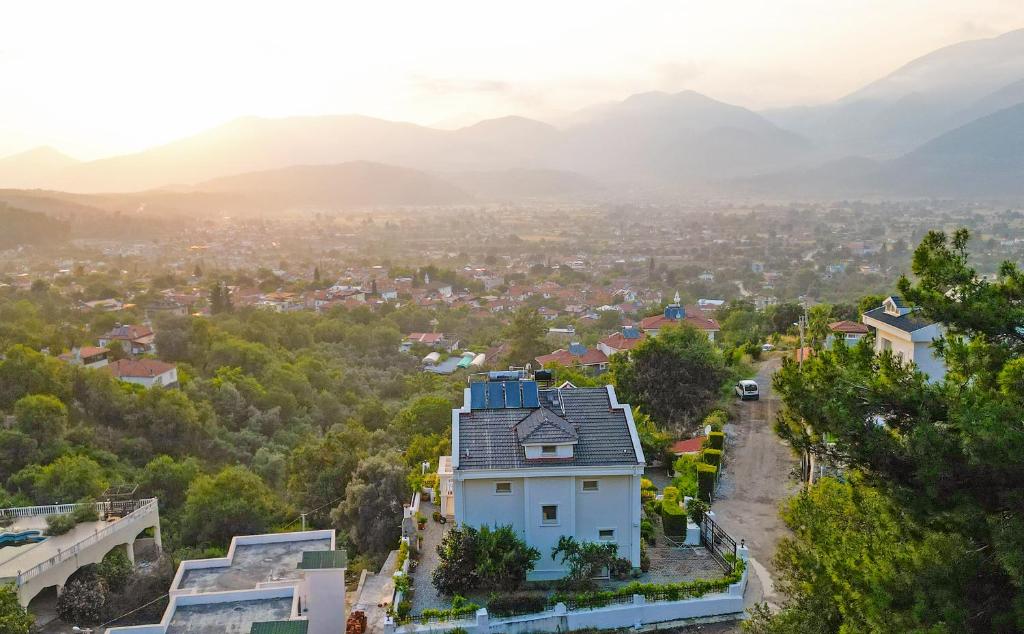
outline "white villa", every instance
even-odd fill
[[[890,350],[906,362],[912,362],[934,382],[941,381],[945,377],[946,369],[943,361],[935,355],[931,347],[933,342],[944,334],[943,325],[913,313],[918,309],[906,305],[899,296],[889,296],[883,302],[882,306],[866,312],[861,316],[864,325],[875,331],[875,352],[881,352]]]
[[[636,568],[640,563],[641,478],[645,461],[629,404],[618,404],[613,387],[539,389],[536,381],[508,379],[508,373],[490,373],[488,381],[474,382],[466,389],[464,407],[453,411],[453,455],[439,460],[440,507],[453,515],[456,523],[474,526],[511,524],[529,544],[542,553],[529,579],[551,579],[563,577],[565,569],[549,555],[552,548],[564,534],[582,541],[605,541],[617,543],[620,557],[629,559]]]

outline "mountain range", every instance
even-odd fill
[[[614,197],[619,190],[720,195],[738,193],[792,197],[887,196],[1017,197],[1024,191],[1024,29],[993,38],[967,41],[932,52],[834,102],[817,106],[769,110],[759,113],[687,90],[679,93],[650,92],[583,109],[558,126],[518,116],[486,120],[453,131],[356,115],[279,118],[245,117],[183,139],[135,153],[79,162],[48,147],[0,159],[0,186],[93,194],[100,192],[135,192],[88,197],[91,205],[169,205],[173,208],[251,208],[272,209],[390,204],[442,204],[546,198]]]

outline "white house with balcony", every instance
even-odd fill
[[[911,362],[933,382],[941,381],[945,376],[946,368],[942,359],[936,356],[932,346],[933,342],[943,336],[945,331],[942,325],[920,315],[917,308],[909,306],[898,296],[889,296],[883,302],[883,306],[865,312],[862,316],[862,323],[875,332],[874,348],[877,353],[890,351],[907,363]]]
[[[566,569],[549,555],[561,536],[571,536],[580,541],[608,541],[618,545],[619,556],[628,559],[635,568],[640,566],[641,479],[645,461],[630,407],[617,401],[613,387],[539,389],[536,381],[500,380],[505,373],[494,373],[491,380],[472,383],[465,391],[464,407],[453,411],[453,453],[449,460],[441,459],[442,508],[446,508],[444,498],[445,487],[451,482],[451,505],[456,523],[474,526],[509,524],[542,554],[529,579],[553,579],[563,577]]]

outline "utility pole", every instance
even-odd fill
[[[799,317],[797,325],[799,329],[799,347],[798,366],[801,371],[802,369],[805,353],[805,329],[807,325],[806,308],[805,310],[805,314]]]

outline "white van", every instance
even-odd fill
[[[740,380],[734,387],[735,394],[742,400],[759,400],[759,389],[757,383],[752,380]]]

